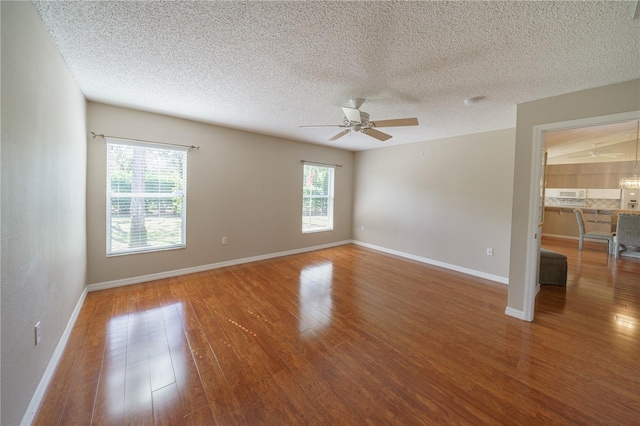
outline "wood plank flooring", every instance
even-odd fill
[[[583,424],[640,425],[640,260],[609,257],[602,245],[586,243],[583,252],[577,251],[577,242],[545,240],[543,246],[569,256],[568,287],[543,286],[537,297],[536,322],[529,323],[505,316],[507,286],[350,245],[88,294],[58,369],[38,413],[36,425],[134,424],[205,425],[463,424]]]

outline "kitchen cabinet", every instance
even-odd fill
[[[604,189],[587,189],[587,198],[590,199],[602,199],[603,197],[603,193]]]
[[[615,199],[619,200],[621,197],[621,189],[587,189],[587,199]]]
[[[557,188],[546,188],[545,191],[545,197],[554,198],[558,198],[559,194],[559,189]]]

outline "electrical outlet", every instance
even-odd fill
[[[361,225],[361,231],[364,231],[365,230],[365,226],[363,225]]]
[[[227,243],[227,237],[222,237],[221,243],[223,244],[221,245],[226,245]]]
[[[486,251],[486,255],[489,256],[493,256],[493,249],[491,248],[487,248]]]
[[[35,326],[35,345],[37,345],[40,343],[41,337],[41,332],[40,321],[38,321]]]

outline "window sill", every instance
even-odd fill
[[[172,250],[185,249],[187,244],[180,245],[176,245],[165,247],[167,246],[155,248],[151,247],[138,250],[134,250],[124,251],[112,253],[107,253],[105,257],[114,257],[130,255],[138,254],[151,253],[155,252]]]
[[[333,228],[323,228],[323,229],[305,230],[302,231],[302,234],[309,234],[322,232],[326,232],[333,231]]]

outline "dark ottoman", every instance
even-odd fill
[[[539,284],[546,284],[562,286],[566,286],[567,276],[567,258],[565,255],[545,249],[540,249]]]

